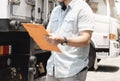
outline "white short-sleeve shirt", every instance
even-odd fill
[[[65,11],[61,9],[61,6],[58,6],[53,9],[50,20],[48,24],[47,28],[51,30],[51,31],[54,35],[58,35],[68,37],[77,37],[81,31],[88,30],[93,31],[94,23],[94,17],[92,11],[88,5],[82,0],[72,0],[69,4],[66,10]],[[84,67],[86,67],[88,63],[89,45],[84,47],[74,47],[66,45],[62,46],[64,45],[59,44],[58,46],[61,51],[61,53],[56,52],[52,52],[52,53],[47,63],[47,73],[48,75],[58,77],[56,78],[67,77],[72,76],[76,74],[81,71]]]

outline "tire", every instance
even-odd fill
[[[89,61],[88,65],[89,69],[94,69],[94,67],[96,56],[96,52],[94,47],[90,44],[90,46],[89,57]]]

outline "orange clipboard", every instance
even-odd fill
[[[45,39],[45,35],[49,35],[48,34],[45,28],[42,24],[38,24],[26,23],[22,23],[23,26],[26,30],[36,43],[42,50],[46,50],[51,51],[60,52],[59,48],[56,46],[51,44]]]

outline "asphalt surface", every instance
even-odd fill
[[[98,64],[99,66],[97,70],[95,71],[88,71],[87,77],[86,81],[120,81],[120,56],[116,58],[112,58],[102,59]]]

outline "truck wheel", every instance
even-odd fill
[[[90,70],[93,70],[94,68],[94,66],[96,58],[96,52],[94,47],[90,44],[89,59],[89,61],[88,65]]]

